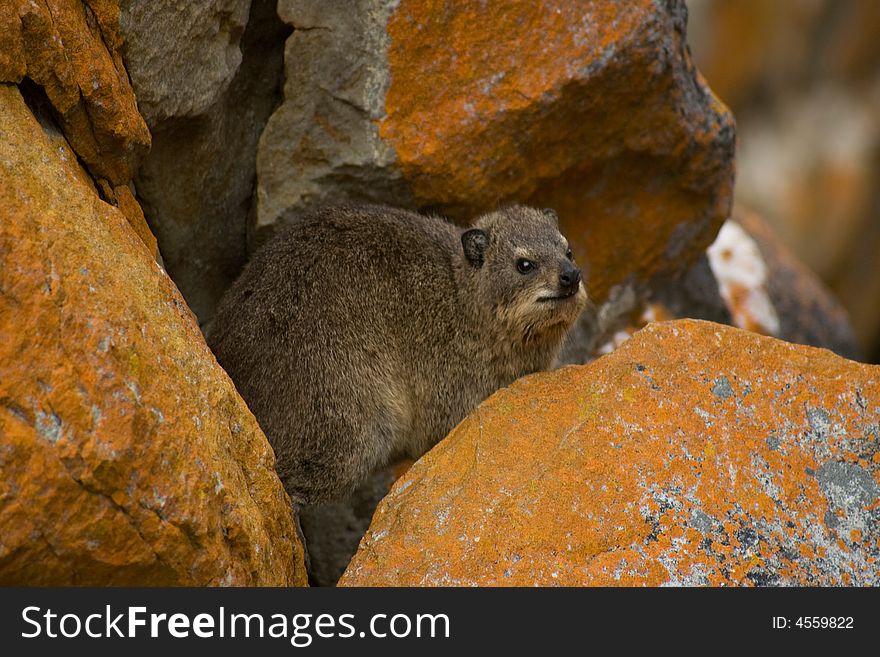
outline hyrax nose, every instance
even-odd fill
[[[560,287],[566,291],[571,291],[577,288],[581,280],[581,273],[579,269],[571,264],[563,265],[563,268],[559,276]]]

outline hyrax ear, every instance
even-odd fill
[[[544,208],[540,211],[558,228],[558,215],[556,211],[551,208]]]
[[[484,254],[488,244],[488,236],[482,229],[471,229],[461,234],[461,240],[465,257],[472,266],[477,269],[481,268],[484,262]]]

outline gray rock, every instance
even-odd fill
[[[120,4],[120,28],[125,40],[123,51],[127,69],[137,96],[139,109],[152,129],[164,118],[176,116],[195,116],[206,112],[230,84],[241,63],[242,55],[239,45],[247,20],[251,0],[191,0],[184,2],[169,0],[123,0]]]
[[[259,181],[256,220],[258,234],[285,214],[328,203],[383,202],[404,206],[411,204],[410,195],[399,173],[389,168],[395,157],[392,149],[379,138],[376,121],[382,117],[389,70],[384,58],[388,43],[385,25],[398,0],[353,0],[347,3],[316,0],[279,0],[278,11],[283,20],[295,29],[285,48],[286,82],[284,88],[284,102],[272,116],[260,140],[257,164]]]
[[[829,499],[834,507],[840,508],[850,512],[860,512],[865,507],[870,507],[880,496],[880,487],[875,482],[871,473],[857,464],[828,460],[816,473],[816,477],[823,491]]]
[[[278,18],[271,0],[257,0],[251,5],[247,26],[241,38],[241,63],[224,84],[234,57],[218,62],[193,56],[187,65],[206,67],[189,69],[190,83],[204,87],[203,77],[217,82],[194,103],[184,102],[185,96],[168,96],[167,102],[152,106],[153,149],[143,162],[135,182],[144,211],[158,242],[168,271],[203,324],[211,318],[216,302],[240,271],[247,257],[247,227],[255,186],[257,141],[272,111],[279,105],[283,65],[283,43],[290,30]],[[176,38],[186,42],[192,29],[182,24]],[[128,62],[131,71],[146,67],[136,60]],[[158,119],[176,111],[180,115]],[[167,15],[162,21],[172,27]],[[130,59],[140,51],[132,50]],[[203,106],[210,95],[210,105]]]

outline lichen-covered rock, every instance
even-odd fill
[[[359,550],[340,582],[346,585],[583,585],[738,584],[879,585],[880,577],[880,367],[857,364],[823,350],[789,344],[738,329],[692,320],[650,324],[615,352],[584,367],[571,367],[522,379],[491,397],[409,470],[380,505]]]
[[[25,76],[42,87],[60,119],[68,141],[96,178],[105,178],[114,186],[129,183],[140,156],[149,148],[150,135],[139,112],[120,54],[121,38],[118,28],[118,4],[98,0],[50,0],[40,3],[23,0],[10,0],[2,11],[2,50],[5,56],[0,73],[0,82],[20,82]]]
[[[289,501],[274,471],[273,453],[256,422],[209,351],[179,293],[116,208],[102,201],[65,140],[36,122],[15,85],[0,85],[0,338],[0,585],[181,585],[286,585],[304,582],[304,568]]]
[[[0,82],[21,83],[27,79],[41,88],[52,107],[67,140],[97,183],[104,199],[118,207],[156,256],[155,241],[144,221],[143,214],[128,186],[141,157],[150,147],[150,134],[138,108],[120,53],[122,40],[118,27],[119,10],[117,2],[102,0],[47,0],[43,3],[24,0],[4,0],[0,9]]]
[[[876,157],[880,147],[880,99],[877,82],[880,77],[880,3],[819,0],[808,2],[766,2],[762,0],[689,0],[690,18],[689,38],[696,62],[718,95],[736,112],[740,137],[737,148],[737,199],[760,213],[799,260],[822,279],[847,310],[863,353],[873,362],[880,362],[880,259],[876,256],[880,237],[880,158]]]
[[[517,200],[555,207],[581,261],[590,263],[590,293],[600,302],[614,285],[645,283],[658,275],[677,271],[699,256],[729,212],[733,178],[734,120],[692,67],[685,45],[685,3],[529,1],[471,3],[365,0],[344,4],[296,0],[280,0],[279,15],[295,29],[286,48],[285,101],[269,121],[258,149],[258,231],[316,204],[372,201],[437,208],[460,220],[505,201]]]
[[[269,117],[280,102],[284,40],[290,30],[276,15],[274,2],[263,0],[208,0],[197,2],[123,2],[120,28],[126,40],[123,50],[140,106],[152,131],[153,147],[143,160],[135,180],[139,197],[161,247],[164,265],[202,323],[210,319],[217,301],[239,273],[247,257],[247,227],[256,179],[256,151],[258,139]]]
[[[720,284],[721,293],[732,313],[735,325],[796,343],[826,348],[846,357],[856,359],[861,355],[847,315],[841,305],[815,275],[793,256],[761,218],[753,212],[738,207],[732,219],[726,222],[715,241],[708,251],[712,270]]]

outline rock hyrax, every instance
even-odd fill
[[[491,393],[523,375],[550,367],[587,298],[582,279],[553,211],[514,206],[480,216],[468,230],[441,219],[385,206],[326,208],[299,219],[279,232],[259,251],[221,301],[208,342],[256,417],[275,450],[279,475],[295,504],[308,505],[341,498],[394,457],[420,457]]]

